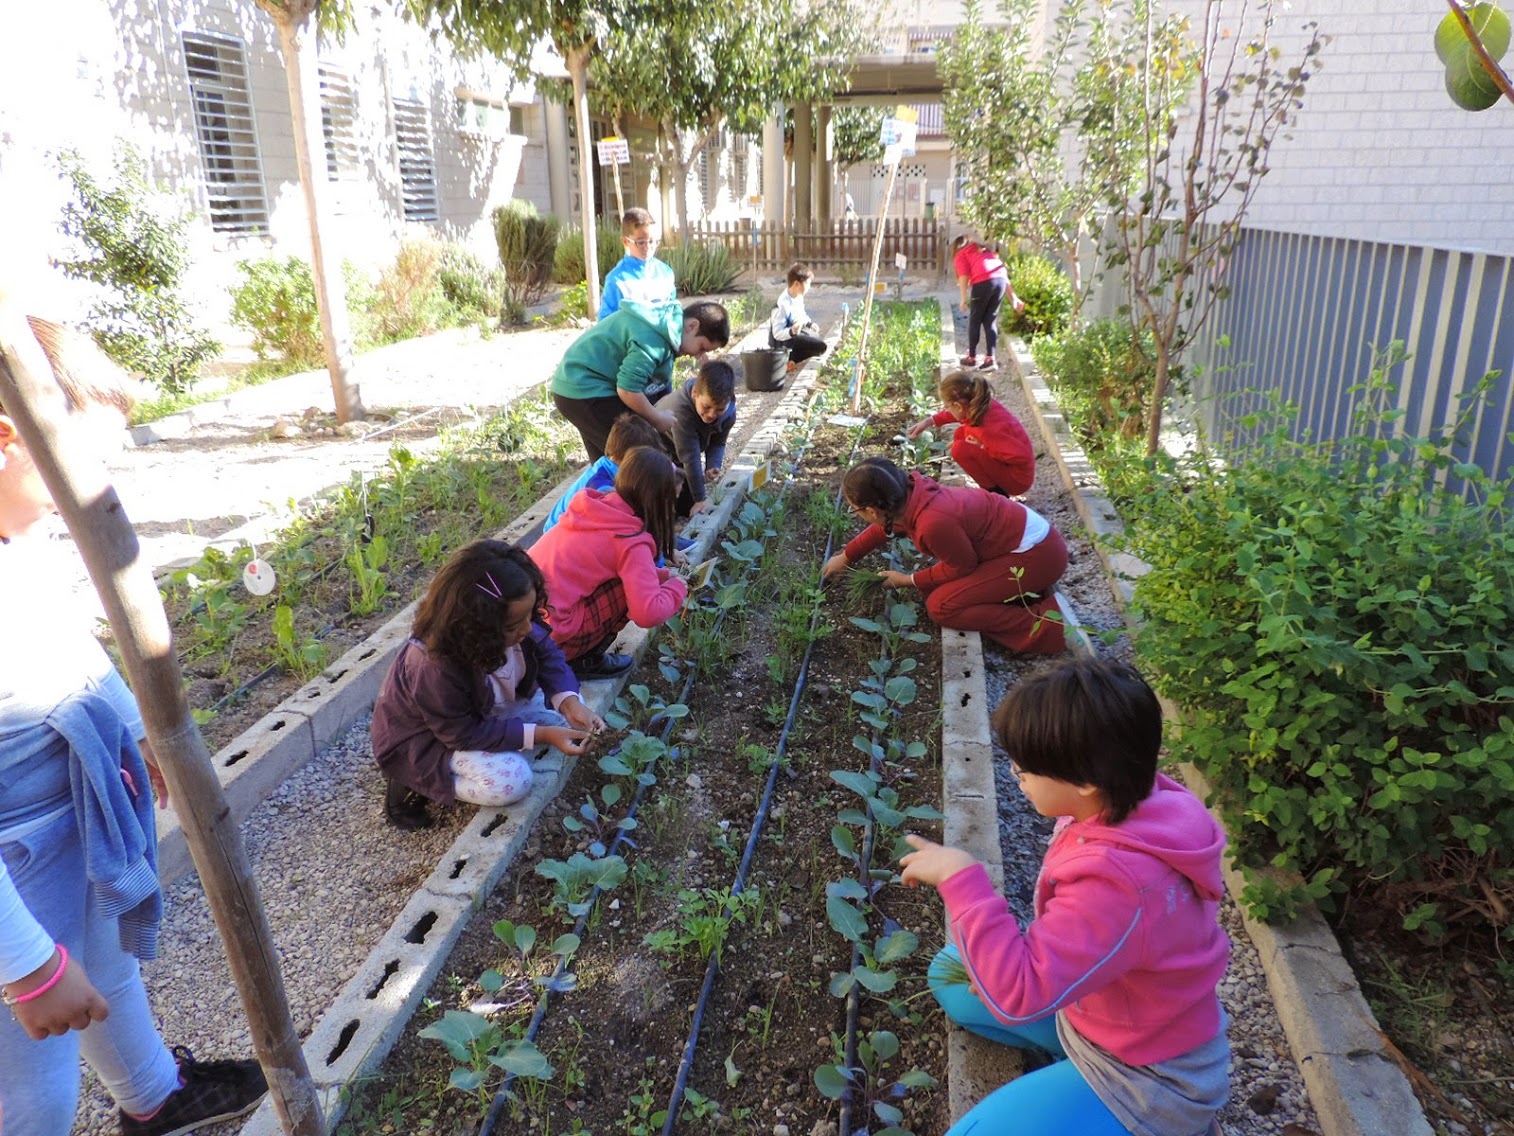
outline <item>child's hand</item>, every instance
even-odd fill
[[[106,1020],[110,1012],[108,1003],[91,983],[82,965],[70,955],[63,974],[51,989],[34,999],[10,1007],[15,1018],[32,1039],[40,1040],[49,1036],[60,1036],[71,1030],[83,1030],[93,1022]],[[8,990],[13,996],[20,996],[44,984],[56,972],[57,954],[38,971],[9,985]]]
[[[1023,311],[1025,307],[1025,301],[1017,296],[1013,300],[1012,307],[1017,312]]]
[[[583,702],[581,696],[576,695],[563,701],[560,711],[573,728],[585,731],[592,735],[605,729],[606,725],[602,718]]]
[[[977,863],[976,859],[963,850],[935,843],[911,833],[904,838],[915,850],[901,858],[900,864],[903,868],[902,881],[906,886],[918,886],[922,884],[937,886],[955,874]]]
[[[696,516],[705,511],[709,508],[710,504],[708,498],[694,502],[689,511],[690,518]],[[706,477],[709,478],[712,473],[718,473],[718,471],[707,471]]]
[[[675,550],[670,559],[677,569],[686,569],[689,565],[689,560],[686,552],[679,550]]]
[[[892,570],[883,570],[878,573],[883,581],[883,587],[890,589],[894,589],[913,586],[912,575]]]
[[[588,736],[587,730],[553,726],[538,726],[536,730],[536,740],[552,746],[567,755],[576,756],[583,754]]]
[[[912,439],[916,438],[933,424],[932,418],[926,417],[908,427],[906,431],[907,438]]]
[[[708,466],[705,471],[705,477],[707,483],[718,480],[722,471],[719,466]]]
[[[845,572],[850,562],[844,553],[837,553],[827,560],[822,568],[822,579],[828,581]]]

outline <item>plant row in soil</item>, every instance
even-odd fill
[[[850,1108],[853,1130],[939,1132],[946,1128],[943,1033],[923,981],[924,961],[942,942],[941,914],[931,899],[894,883],[899,838],[906,827],[934,834],[939,796],[939,646],[917,603],[882,594],[870,572],[822,592],[817,572],[831,540],[855,528],[848,509],[835,501],[840,474],[858,442],[857,430],[821,424],[793,481],[748,500],[725,544],[723,579],[665,628],[614,719],[630,730],[615,753],[583,759],[527,849],[467,932],[417,1020],[380,1074],[351,1100],[344,1131],[474,1131],[507,1078],[509,1097],[496,1132],[648,1133],[672,1130],[823,1132]],[[916,339],[917,355],[889,363],[889,385],[872,396],[887,406],[861,431],[860,454],[882,451],[917,410],[911,375],[924,385],[935,372],[935,303],[880,313],[883,337]],[[670,1125],[668,1109],[710,956],[719,964],[683,1096]],[[776,779],[769,813],[741,887],[732,885],[770,774]],[[782,735],[802,661],[813,645],[807,681],[790,734]],[[595,881],[610,884],[578,936],[573,926]],[[847,997],[858,999],[857,1044],[847,1053]],[[634,819],[625,812],[638,780],[655,781]],[[547,995],[551,1005],[534,1040],[524,1039],[532,1012]],[[686,704],[668,705],[695,664],[699,675]],[[657,717],[674,721],[671,749],[656,740]],[[628,838],[616,854],[605,854],[618,831]]]

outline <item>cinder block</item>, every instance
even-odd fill
[[[309,719],[316,750],[338,736],[372,707],[391,664],[409,637],[409,626],[397,627],[392,621],[343,655],[281,704],[281,709],[305,715]]]
[[[309,721],[304,715],[280,709],[264,716],[211,758],[232,816],[242,820],[281,784],[289,775],[309,761],[316,751]],[[171,810],[157,812],[159,873],[160,882],[168,884],[190,870],[193,865],[177,815]]]
[[[951,1119],[954,1123],[989,1094],[1024,1074],[1023,1051],[1004,1045],[1000,1045],[955,1026],[949,1026],[947,1039],[948,1061],[948,1105]]]
[[[537,778],[525,799],[505,809],[481,809],[458,836],[421,890],[479,904],[489,895],[525,845],[532,828],[546,806],[557,797],[571,773],[575,759],[567,759],[564,768]]]

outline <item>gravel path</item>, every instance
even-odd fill
[[[1233,900],[1226,898],[1220,916],[1233,944],[1229,969],[1220,987],[1221,1000],[1229,1016],[1232,1047],[1231,1101],[1220,1117],[1227,1136],[1279,1136],[1291,1123],[1304,1133],[1318,1132],[1318,1124],[1272,1004],[1265,975]],[[1067,538],[1072,560],[1060,586],[1073,602],[1079,621],[1090,630],[1113,630],[1124,626],[1099,563],[1053,460],[1042,456],[1027,503],[1050,519]],[[1030,917],[1035,876],[1047,845],[1053,823],[1035,812],[1022,795],[1010,771],[1008,756],[995,746],[995,771],[1006,894],[1012,911],[1023,921]],[[990,645],[984,647],[989,704],[996,705],[1018,678],[1053,666],[1057,660],[1014,657]],[[1032,425],[1036,411],[1016,378],[1002,372],[996,382],[1001,401],[1027,425],[1039,444],[1039,432]],[[959,351],[965,351],[966,316],[956,313]],[[1130,642],[1122,636],[1109,651],[1129,659]]]

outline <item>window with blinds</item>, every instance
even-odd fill
[[[359,180],[362,173],[362,162],[357,140],[357,100],[351,75],[345,69],[324,63],[319,66],[320,93],[322,122],[328,180],[334,182]]]
[[[394,99],[393,104],[405,220],[420,222],[435,222],[439,220],[437,177],[427,112],[420,100]]]
[[[199,149],[204,169],[210,217],[214,231],[249,235],[268,231],[268,207],[253,119],[245,53],[241,42],[231,37],[199,32],[184,32],[182,37]]]

